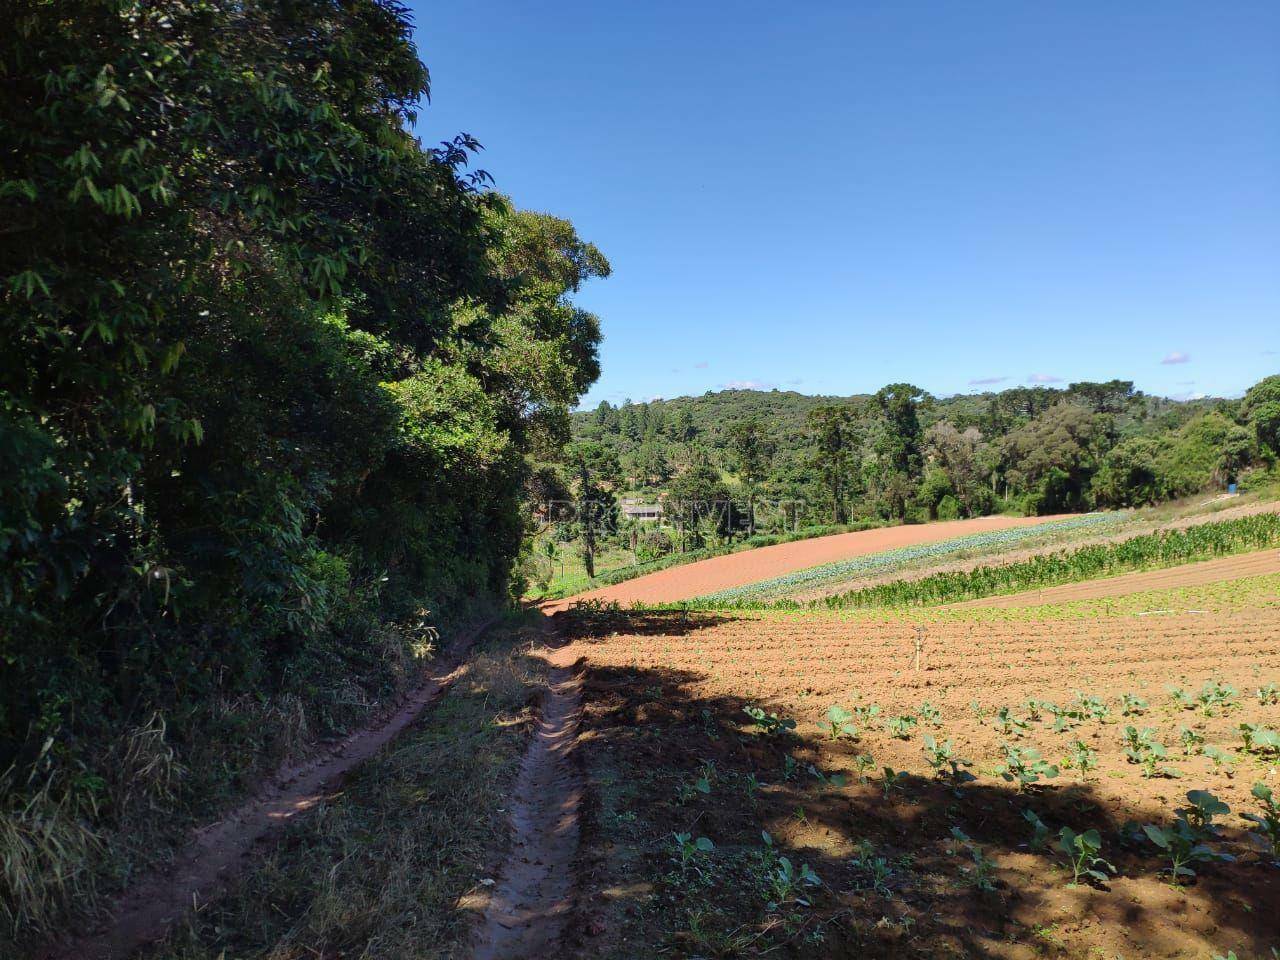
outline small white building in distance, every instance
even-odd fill
[[[655,521],[661,518],[663,511],[661,503],[645,503],[635,499],[624,499],[621,504],[621,512],[625,518],[640,521]]]

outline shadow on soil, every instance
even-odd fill
[[[558,616],[563,633],[585,646],[583,739],[579,751],[589,779],[580,870],[584,882],[573,936],[580,956],[821,957],[1204,957],[1234,949],[1241,960],[1269,957],[1280,943],[1280,871],[1248,850],[1233,826],[1214,847],[1240,856],[1239,862],[1205,865],[1189,885],[1174,888],[1161,871],[1167,862],[1150,842],[1125,830],[1128,824],[1169,824],[1174,811],[1156,806],[1116,810],[1101,802],[1099,782],[1059,778],[1021,792],[989,777],[958,789],[933,778],[909,775],[886,793],[882,768],[873,764],[860,781],[853,758],[874,751],[874,744],[828,739],[809,729],[766,735],[751,727],[744,698],[699,694],[705,676],[689,670],[592,666],[589,651],[592,640],[612,635],[690,636],[725,619],[693,613],[604,610]],[[1101,831],[1104,857],[1118,868],[1115,880],[1072,887],[1064,856],[1051,848],[1032,851],[1028,808],[1050,827]],[[810,867],[822,883],[787,885],[778,873],[781,857]],[[711,839],[715,848],[680,856],[676,833]],[[838,770],[849,778],[843,787],[822,781]],[[762,829],[772,836],[772,853],[762,840]],[[956,827],[972,842],[955,839]]]

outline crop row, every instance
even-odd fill
[[[1092,514],[1030,526],[983,532],[937,542],[907,546],[822,565],[763,581],[729,589],[708,595],[699,601],[730,604],[735,601],[750,600],[802,588],[815,588],[849,579],[861,574],[890,572],[915,561],[941,558],[970,550],[997,548],[1014,544],[1035,536],[1076,529],[1114,524],[1129,517],[1124,511]]]
[[[826,606],[833,608],[919,605],[954,602],[1093,579],[1121,573],[1151,569],[1280,545],[1280,514],[1263,514],[1226,521],[1143,535],[1117,543],[1091,545],[1001,565],[985,565],[966,571],[939,573],[921,579],[881,584],[823,599]]]

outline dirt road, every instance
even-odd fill
[[[198,832],[169,868],[138,879],[109,909],[109,919],[96,931],[52,945],[43,955],[48,960],[119,960],[159,937],[188,911],[217,894],[227,880],[243,867],[255,844],[283,829],[291,820],[314,807],[345,774],[389,743],[434,702],[455,678],[473,642],[493,621],[489,619],[468,630],[461,631],[432,666],[428,677],[391,712],[303,764],[279,772],[266,788],[218,821]]]

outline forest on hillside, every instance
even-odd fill
[[[596,505],[555,522],[554,509],[541,508],[561,546],[585,555],[621,545],[637,563],[746,538],[861,525],[960,518],[999,512],[1042,514],[1151,504],[1225,486],[1275,463],[1280,450],[1280,375],[1260,381],[1240,399],[1175,400],[1144,394],[1130,381],[1078,382],[1061,389],[1037,386],[938,398],[911,384],[895,383],[867,396],[810,396],[788,391],[729,390],[670,400],[599,406],[572,414],[573,442],[558,462],[542,464],[534,477],[533,507],[576,497]],[[662,524],[629,520],[621,500],[662,504]]]

